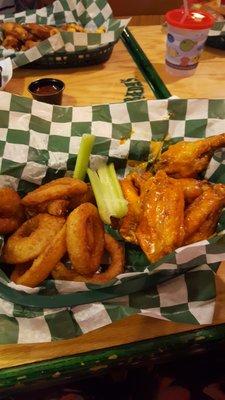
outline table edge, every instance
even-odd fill
[[[138,362],[139,359],[149,358],[156,361],[160,359],[176,354],[176,357],[183,354],[187,355],[187,348],[189,349],[189,353],[197,351],[202,347],[210,347],[219,341],[224,339],[225,329],[225,322],[217,325],[202,327],[192,331],[187,331],[175,334],[171,334],[148,340],[144,340],[127,344],[80,354],[56,358],[39,362],[30,363],[26,365],[21,365],[13,367],[0,369],[0,393],[5,390],[13,387],[16,388],[42,380],[61,378],[61,379],[69,374],[75,374],[76,379],[82,378],[83,376],[92,375],[97,372],[115,366],[119,363],[132,365]]]

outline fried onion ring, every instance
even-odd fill
[[[26,213],[28,217],[29,218],[40,213],[47,213],[54,216],[66,216],[66,213],[67,215],[69,209],[70,201],[65,199],[56,199],[58,200],[46,201],[35,206],[30,207],[26,207]]]
[[[0,188],[0,234],[4,234],[14,232],[21,224],[24,218],[24,214],[23,207],[21,204],[21,200],[18,194],[13,189],[5,187],[6,188]]]
[[[69,201],[69,200],[62,199],[58,199],[58,200],[51,201],[48,205],[47,210],[50,215],[57,216],[64,216],[67,214],[70,202]]]
[[[14,282],[16,282],[20,276],[21,276],[27,271],[30,266],[29,263],[25,263],[23,264],[19,264],[15,265],[13,270],[10,276],[10,280]]]
[[[64,225],[51,241],[51,242],[44,250],[34,261],[31,267],[22,275],[16,278],[15,282],[18,284],[30,287],[35,287],[45,280],[66,252],[66,223]]]
[[[87,190],[83,195],[83,193],[79,195],[79,194],[72,197],[71,196],[69,208],[71,211],[80,205],[84,203],[89,203],[96,204],[95,197],[92,189],[90,184],[88,182],[87,185]]]
[[[30,206],[35,205],[42,203],[46,201],[55,200],[65,198],[69,198],[77,194],[84,194],[87,190],[87,184],[77,179],[72,178],[68,177],[63,177],[65,178],[60,178],[52,181],[43,185],[31,192],[26,195],[22,200],[22,204],[26,206]]]
[[[51,216],[47,214],[39,214],[23,223],[15,233],[11,236],[10,236],[3,249],[3,258],[6,263],[11,264],[23,263],[28,261],[33,260],[40,254],[61,228],[65,222],[64,218],[57,217]]]
[[[97,209],[92,203],[84,203],[71,212],[67,220],[67,247],[69,256],[72,263],[72,268],[82,275],[92,275],[99,267],[104,248],[104,228]]]
[[[61,262],[57,264],[55,269],[51,272],[54,279],[61,280],[67,280],[81,282],[97,284],[102,284],[107,282],[113,279],[118,275],[124,272],[125,258],[124,250],[121,244],[120,244],[109,234],[105,233],[104,238],[106,251],[109,253],[111,261],[109,266],[105,272],[100,273],[96,273],[91,277],[85,277],[76,273],[76,271],[68,270]]]

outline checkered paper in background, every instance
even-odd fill
[[[134,163],[142,162],[148,159],[150,148],[150,140],[161,140],[165,133],[169,132],[169,144],[179,140],[193,140],[225,132],[225,100],[142,100],[125,103],[82,107],[60,107],[38,102],[1,91],[0,99],[0,185],[13,187],[22,194],[33,189],[42,183],[60,176],[72,174],[82,134],[91,131],[97,138],[92,152],[91,165],[96,165],[102,158],[114,162],[119,176],[126,174]],[[178,249],[153,265],[149,265],[148,261],[139,248],[126,243],[126,272],[103,287],[87,285],[83,283],[67,282],[47,280],[40,288],[34,289],[19,287],[8,280],[2,271],[0,277],[0,283],[18,290],[47,295],[73,293],[74,306],[61,309],[40,309],[21,306],[0,298],[0,343],[12,343],[41,342],[74,337],[98,328],[129,315],[139,313],[178,322],[195,323],[211,323],[213,315],[215,302],[215,282],[214,275],[221,261],[225,260],[225,215],[223,214],[218,225],[218,234],[208,241],[204,241]],[[222,149],[215,154],[206,172],[206,178],[213,182],[225,182],[225,153]],[[106,300],[105,296],[112,286],[120,288],[120,296],[111,300]],[[95,299],[91,304],[81,304],[79,296],[91,291]]]
[[[5,84],[12,78],[11,69],[17,68],[39,59],[43,56],[50,53],[59,51],[71,52],[75,52],[83,50],[90,50],[98,47],[118,40],[123,30],[128,23],[130,19],[114,19],[112,15],[112,11],[106,0],[56,0],[52,5],[36,10],[29,10],[17,13],[11,17],[0,15],[0,22],[7,21],[16,22],[20,24],[33,22],[35,23],[59,26],[65,23],[78,23],[91,32],[86,33],[70,32],[64,32],[54,35],[48,39],[40,42],[34,47],[28,50],[19,52],[12,49],[5,49],[0,45],[0,58],[5,58],[0,61],[0,66],[4,69],[2,83],[1,87],[4,88]],[[99,26],[105,26],[106,33],[93,33]],[[11,68],[9,64],[11,59]],[[0,36],[3,34],[0,31]]]
[[[209,37],[225,35],[225,21],[217,21],[219,22],[215,22],[215,23],[211,29],[210,29],[208,37],[209,35]]]

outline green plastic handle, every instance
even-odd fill
[[[121,36],[121,38],[126,47],[145,79],[157,99],[166,99],[172,96],[171,94],[160,77],[155,69],[138,43],[128,28],[125,28]]]

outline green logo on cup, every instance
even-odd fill
[[[190,39],[186,39],[184,40],[180,43],[180,48],[183,52],[187,52],[191,50],[192,50],[192,48],[198,43]]]

